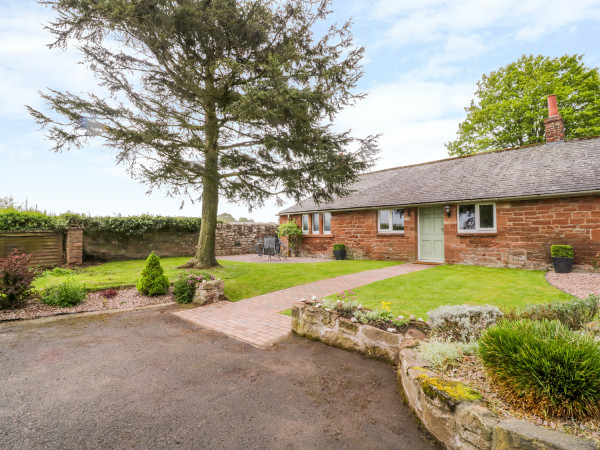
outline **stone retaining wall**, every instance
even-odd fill
[[[398,365],[398,385],[408,404],[428,431],[449,449],[486,450],[533,449],[556,450],[591,450],[597,448],[593,443],[516,419],[502,420],[487,407],[480,394],[463,383],[444,379],[428,369],[428,364],[413,347],[418,344],[410,330],[405,334],[390,333],[370,326],[352,322],[331,311],[313,306],[311,301],[293,305],[292,311],[292,331],[297,335],[347,350],[356,351],[370,357]]]

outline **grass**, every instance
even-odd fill
[[[282,263],[272,264],[220,261],[222,268],[210,270],[216,277],[225,280],[225,295],[234,301],[302,284],[338,276],[400,264],[394,261],[353,261],[347,260],[316,263]],[[146,260],[130,260],[126,261],[111,262],[87,268],[76,274],[52,275],[36,279],[33,284],[36,289],[43,290],[50,286],[62,283],[70,276],[86,286],[87,290],[132,287],[139,279]],[[182,257],[180,258],[161,258],[161,264],[171,283],[186,271],[176,268],[185,263],[190,258]]]
[[[445,265],[376,282],[354,289],[355,295],[363,306],[370,308],[380,308],[382,301],[391,302],[390,308],[394,314],[408,316],[412,314],[425,320],[428,311],[442,305],[451,305],[464,304],[481,305],[490,304],[505,310],[530,304],[565,300],[571,298],[571,296],[549,285],[545,279],[543,271],[481,267],[475,266]]]
[[[291,318],[292,314],[292,310],[291,308],[280,312],[278,313],[283,315],[290,316]]]

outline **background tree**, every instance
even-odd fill
[[[50,0],[41,2],[54,8],[57,18],[47,27],[57,38],[49,47],[65,47],[74,41],[85,62],[110,95],[79,95],[50,89],[42,95],[53,114],[28,108],[38,123],[47,129],[56,151],[82,147],[89,137],[103,138],[105,146],[116,150],[118,163],[125,164],[132,175],[152,188],[161,187],[171,196],[182,195],[202,202],[202,223],[194,266],[205,267],[217,264],[214,253],[219,195],[233,202],[243,202],[251,208],[274,196],[279,204],[285,196],[297,201],[310,194],[318,201],[330,201],[333,197],[346,194],[348,184],[372,164],[377,138],[354,139],[348,132],[335,132],[331,125],[337,112],[363,96],[352,91],[361,75],[360,60],[364,50],[354,46],[349,23],[329,26],[317,37],[312,30],[328,17],[329,0]]]
[[[598,68],[587,68],[582,62],[582,55],[564,56],[557,58],[552,58],[541,56],[523,55],[519,60],[482,77],[477,84],[476,98],[466,109],[467,119],[458,126],[457,139],[445,144],[450,155],[461,155],[491,150],[521,146],[544,141],[544,119],[548,116],[547,95],[557,94],[559,111],[565,122],[565,138],[573,138],[600,135],[600,81]]]
[[[217,220],[223,222],[236,222],[236,220],[231,214],[227,213],[222,213],[217,216]]]

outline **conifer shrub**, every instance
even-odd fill
[[[559,321],[535,320],[522,319],[518,321],[503,321],[485,331],[479,341],[479,354],[490,379],[503,397],[519,409],[545,417],[573,418],[577,419],[600,418],[600,344],[591,336],[575,332]]]
[[[48,288],[43,292],[41,299],[42,302],[50,306],[63,307],[72,307],[77,305],[86,299],[87,293],[84,285],[69,277],[67,280],[59,285]]]
[[[142,272],[142,277],[136,285],[137,290],[144,295],[149,296],[162,295],[167,293],[169,286],[168,278],[164,275],[164,271],[160,263],[160,259],[153,251],[146,260],[146,265]]]
[[[31,285],[35,276],[35,270],[29,267],[31,255],[20,253],[16,249],[6,258],[0,259],[0,309],[7,308],[13,308],[22,304],[34,291]]]

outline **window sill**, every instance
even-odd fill
[[[376,236],[381,236],[392,237],[396,236],[397,237],[399,236],[404,237],[406,233],[402,232],[378,232],[377,231]]]
[[[497,231],[491,231],[489,232],[459,232],[458,231],[457,236],[462,237],[490,237],[497,236]]]
[[[304,237],[323,238],[332,238],[335,236],[332,234],[305,234]]]

